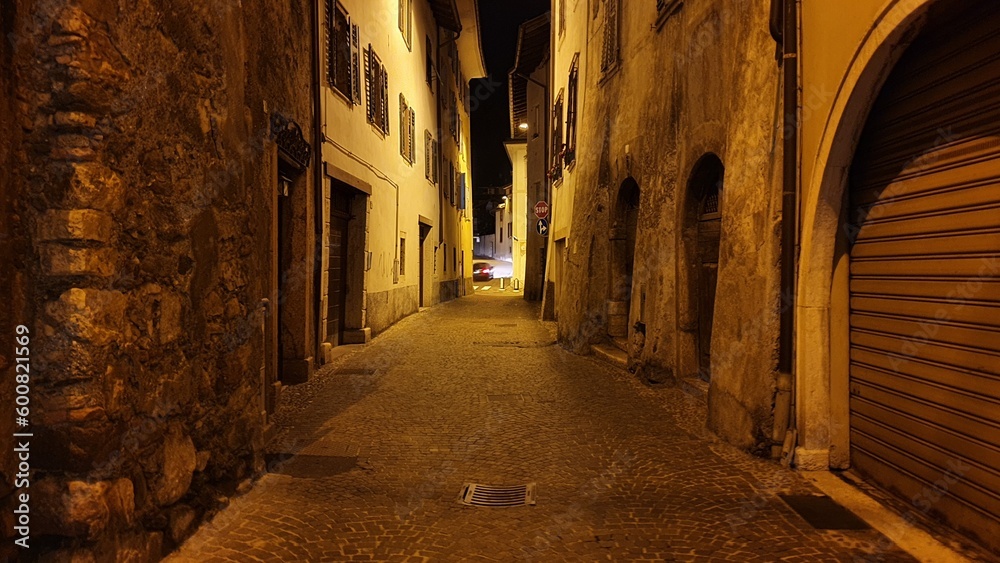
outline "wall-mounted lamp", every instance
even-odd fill
[[[526,123],[523,122],[518,125],[518,129],[521,131],[527,131],[529,127],[527,123]]]

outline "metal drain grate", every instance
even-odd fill
[[[495,486],[479,484],[465,484],[460,499],[463,504],[474,506],[495,507],[505,507],[529,505],[535,505],[535,483],[529,483],[525,485],[505,486]]]

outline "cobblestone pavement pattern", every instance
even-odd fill
[[[817,493],[795,473],[716,441],[703,427],[704,403],[676,388],[651,389],[593,359],[573,355],[555,345],[553,324],[536,321],[538,309],[518,298],[479,294],[425,310],[403,320],[361,350],[324,367],[311,382],[285,390],[279,415],[280,432],[272,443],[271,471],[191,537],[168,561],[638,561],[911,561],[908,556],[875,531],[815,531],[777,497],[778,493]],[[505,508],[469,507],[458,502],[464,483],[510,485],[537,482],[537,505]]]

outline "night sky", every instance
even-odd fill
[[[478,0],[482,44],[489,80],[472,80],[470,90],[473,98],[472,131],[473,188],[505,185],[511,182],[510,164],[503,145],[505,140],[510,138],[510,126],[507,75],[515,60],[519,24],[550,10],[549,0]],[[491,83],[496,87],[490,94]]]

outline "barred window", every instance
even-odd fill
[[[343,6],[335,0],[330,0],[326,3],[327,61],[327,82],[329,86],[339,92],[355,104],[361,104],[360,77],[359,29],[357,25],[352,25],[349,15]]]
[[[579,67],[579,53],[575,53],[571,64],[567,88],[566,125],[566,150],[564,158],[565,165],[570,166],[575,160],[576,142],[577,102],[578,79]]]
[[[607,72],[614,69],[619,60],[620,39],[619,22],[619,8],[620,0],[605,0],[604,31],[603,46],[601,68],[602,72]]]
[[[387,72],[370,43],[365,51],[365,85],[367,104],[367,120],[384,134],[389,135],[388,104],[388,95]]]
[[[403,94],[400,92],[400,152],[404,159],[411,165],[415,163],[415,111],[407,103]]]
[[[399,238],[399,275],[404,277],[406,269],[406,238]]]

